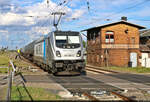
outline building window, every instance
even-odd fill
[[[94,31],[92,39],[92,43],[94,44],[96,40],[96,35]]]
[[[131,43],[134,44],[135,44],[135,37],[131,37]]]
[[[110,31],[107,31],[105,37],[105,42],[108,43],[114,43],[114,32]]]

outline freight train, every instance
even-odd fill
[[[69,31],[53,31],[55,32],[51,32],[46,36],[42,37],[34,41],[27,45],[23,48],[21,50],[23,56],[32,61],[43,68],[45,70],[54,74],[62,73],[66,72],[67,73],[77,73],[81,74],[86,75],[85,66],[84,54],[83,45],[83,41],[81,36],[79,32]]]

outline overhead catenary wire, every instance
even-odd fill
[[[55,8],[51,9],[50,8],[50,13],[48,15],[44,16],[40,16],[26,15],[21,15],[19,16],[32,18],[34,17],[39,18],[44,17],[48,17],[54,12],[52,11],[57,11],[55,9],[59,7],[60,6],[62,6],[66,3],[67,4],[71,1],[73,0],[68,0],[68,3],[67,0],[63,0],[65,1],[61,2],[58,4],[57,5]],[[47,0],[47,7],[49,7],[49,0]],[[44,22],[47,23],[47,22],[48,21]],[[44,24],[45,23],[41,24],[44,25]],[[8,5],[11,6],[13,5]],[[17,7],[17,6],[16,5],[16,7]],[[65,6],[64,5],[64,7],[65,7]],[[61,7],[61,9],[62,9],[62,8]],[[12,16],[13,16],[13,15],[12,14]]]
[[[48,16],[52,14],[53,14],[55,13],[53,12],[52,11],[56,11],[55,9],[59,7],[60,6],[62,6],[66,3],[68,2],[65,0],[64,1],[59,3],[60,4],[56,4],[58,5],[50,12]],[[58,20],[59,23],[60,19],[60,17]],[[53,19],[55,20],[55,18]],[[64,13],[63,12],[63,14],[64,14]],[[55,16],[56,15],[54,15],[54,16]],[[55,22],[56,21],[54,21],[54,22]],[[57,24],[58,26],[58,23]],[[55,24],[54,23],[54,25],[55,25]]]
[[[138,6],[146,3],[150,1],[150,0],[145,0],[139,3],[137,3],[129,7],[127,7],[112,14],[106,16],[102,18],[98,18],[91,21],[92,22],[87,23],[82,26],[79,26],[75,28],[80,28],[86,25],[90,25],[94,24],[98,21],[104,20],[108,18],[109,17],[113,17],[111,16],[117,15],[127,10],[134,8]]]
[[[1,5],[0,8],[3,7],[19,7],[19,4],[22,4],[26,6],[30,6],[28,5],[39,3],[35,1],[30,0],[32,1],[21,1],[21,3],[17,2],[18,3],[14,2],[16,3],[12,2],[9,2],[0,4]]]
[[[90,8],[90,5],[88,4],[90,4],[89,1],[90,0],[87,0],[87,7],[89,12]]]
[[[66,11],[64,11],[66,6],[69,5],[70,2],[74,0],[69,0],[64,6],[63,8],[59,9],[59,11],[63,10],[64,13]],[[66,17],[67,22],[69,19],[70,21],[75,20],[79,20],[79,18],[69,18],[67,19]],[[90,9],[89,3],[89,0],[86,1],[88,8],[87,6],[88,9],[88,13]]]
[[[59,7],[59,6],[63,6],[64,4],[64,7],[59,9],[58,11],[57,9],[58,13],[61,9],[65,9],[63,8],[65,7],[73,0],[68,0],[68,3],[67,0],[63,0],[65,1],[59,3],[58,5],[57,3],[57,6],[51,10],[50,9],[50,13],[46,16],[49,17],[53,12],[51,11],[57,11],[55,9]],[[40,26],[42,27],[46,24],[48,23],[47,20]],[[47,5],[48,5],[49,2],[47,0]],[[47,7],[48,7],[49,6],[47,6]]]
[[[64,7],[59,9],[58,10],[59,13],[61,10],[65,10],[63,9],[73,0],[70,0],[66,1],[64,4],[63,2],[64,6],[62,5],[60,5]]]
[[[90,12],[90,5],[89,0],[87,0],[85,1],[88,9],[89,14]],[[72,18],[69,20],[79,20],[79,18]],[[71,2],[72,0],[69,1]],[[68,4],[67,3],[67,5],[68,5]],[[81,18],[81,17],[80,16],[80,18]]]
[[[69,1],[65,0],[64,1],[58,4],[57,7],[58,8],[57,13],[61,12],[59,13],[64,14],[64,12],[62,12],[62,8],[63,10],[65,6],[66,7],[68,4],[68,3],[72,1],[73,0],[67,0]],[[56,10],[52,10],[55,12],[52,12],[48,15],[52,15],[51,14],[53,15],[54,14],[56,13]],[[58,22],[59,22],[62,15],[61,14],[58,20]],[[60,6],[64,6],[64,7],[59,9],[58,7]],[[55,15],[54,16],[54,23],[56,18]],[[56,27],[57,31],[59,29],[55,26],[56,24],[53,25]],[[58,24],[57,23],[57,25],[58,25]]]
[[[50,22],[48,18],[45,22],[42,23],[41,25],[39,25],[41,27],[41,29],[39,29],[39,33],[43,26],[44,27],[44,25],[48,24],[48,22]],[[51,13],[52,13],[53,9],[51,10],[49,9],[50,10],[50,13],[47,16],[44,16],[44,17],[50,17]],[[46,4],[47,3],[47,8],[49,8],[49,0],[47,0]],[[58,5],[56,7],[58,6]],[[55,8],[54,8],[55,9]],[[38,18],[38,17],[37,17]]]
[[[52,11],[55,11],[53,10],[59,6],[61,5],[59,3],[56,7],[49,11],[51,12],[46,16],[25,16],[28,17],[34,17],[38,18],[43,17],[50,17],[50,16],[52,13]],[[51,21],[48,21],[51,19],[47,19],[47,20],[38,26],[42,27],[38,30],[39,33],[41,29],[46,25],[49,25],[47,24]],[[49,0],[47,0],[47,7],[50,7],[48,6],[49,4]],[[63,3],[65,3],[64,1]]]
[[[143,19],[131,18],[127,18],[129,19],[137,21],[141,21],[148,22],[149,24],[150,20],[150,19]]]
[[[89,0],[84,1],[86,2],[86,4],[89,14],[90,12],[90,4]],[[79,20],[79,18],[72,18],[69,20]],[[81,18],[81,17],[80,16],[80,18]]]
[[[49,0],[47,0],[47,7],[49,7]]]
[[[45,17],[49,17],[54,10],[56,11],[56,10],[59,6],[63,6],[66,2],[66,0],[62,1],[64,2],[58,4],[55,8],[51,9],[51,13],[50,11],[49,15],[45,16],[40,16],[26,15],[21,15],[19,16],[32,18],[34,17],[36,18]],[[46,25],[48,25],[50,19],[46,19],[48,20],[45,20],[42,24],[40,23],[41,28]],[[14,5],[8,5],[10,6],[14,6]],[[17,6],[15,6],[15,7],[19,7]],[[47,3],[49,3],[48,1]],[[39,30],[40,30],[40,29],[39,28]]]
[[[60,6],[61,6],[66,3],[66,0],[65,0],[61,3],[57,4],[57,6],[55,8],[51,9],[49,14],[46,16],[43,17],[50,17],[53,12],[53,11],[57,11],[55,9],[59,7]],[[41,26],[41,30],[43,26],[49,23],[49,19],[48,19],[39,26]],[[49,8],[49,5],[48,7],[49,3],[49,0],[47,0],[47,8]],[[39,17],[41,17],[40,15]],[[31,17],[32,17],[32,16],[31,15]],[[37,17],[38,19],[38,16]],[[50,20],[50,22],[51,22],[51,21]],[[40,29],[39,28],[39,30],[40,30]]]
[[[69,6],[69,3],[73,0],[67,0],[69,1],[65,3],[63,7],[58,10],[58,12],[65,12],[65,8],[68,4]],[[61,23],[60,22],[60,24],[61,24]]]

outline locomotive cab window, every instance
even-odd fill
[[[68,43],[71,44],[76,44],[80,43],[79,38],[79,36],[68,36]]]
[[[70,32],[66,33],[62,33],[61,35],[61,31],[60,33],[56,33],[55,36],[56,43],[56,47],[61,48],[67,49],[72,48],[79,48],[80,46],[80,38],[79,33],[72,33]]]
[[[67,37],[65,36],[56,36],[56,44],[63,44],[67,43]]]
[[[114,32],[110,31],[107,31],[105,35],[105,42],[108,43],[114,43]]]

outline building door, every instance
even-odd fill
[[[137,67],[137,53],[133,52],[131,53],[130,54],[130,60],[132,63],[132,67]]]
[[[146,67],[148,57],[148,53],[142,53],[142,60],[141,64],[142,62],[142,67]]]

